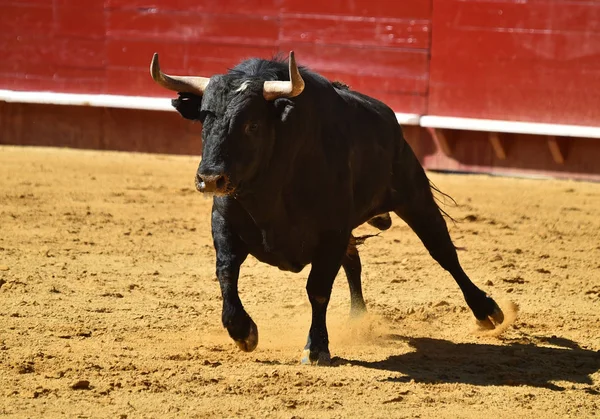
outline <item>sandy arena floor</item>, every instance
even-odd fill
[[[211,201],[194,191],[193,179],[199,158],[0,146],[0,416],[92,418],[241,417],[309,418],[314,417],[526,418],[557,417],[589,418],[600,414],[600,184],[451,175],[429,174],[437,186],[454,197],[459,205],[443,207],[460,222],[449,227],[466,272],[498,301],[509,300],[521,306],[517,321],[498,338],[474,333],[474,320],[451,276],[433,262],[412,231],[394,215],[394,227],[362,245],[363,280],[370,317],[359,324],[348,323],[349,297],[345,276],[338,276],[328,315],[334,367],[314,367],[298,365],[309,325],[309,306],[304,289],[308,267],[300,274],[285,273],[250,258],[244,265],[240,282],[242,300],[259,327],[260,341],[255,353],[240,353],[220,324],[220,294],[215,275],[209,216]],[[375,232],[367,225],[360,233]]]

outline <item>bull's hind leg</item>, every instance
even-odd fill
[[[366,311],[366,305],[363,296],[361,282],[361,273],[362,269],[360,257],[356,245],[356,240],[354,236],[351,236],[348,245],[347,250],[342,262],[342,266],[345,272],[348,281],[350,293],[351,303],[350,314],[352,318],[357,318],[363,315]]]
[[[450,273],[458,284],[468,305],[478,320],[484,327],[493,328],[490,318],[497,323],[503,323],[503,314],[495,301],[473,283],[462,269],[454,246],[449,235],[445,222],[437,206],[433,200],[424,197],[419,200],[396,208],[396,214],[405,221],[419,237],[433,258],[446,270]]]
[[[349,285],[351,301],[351,311],[350,313],[352,318],[358,318],[367,312],[362,290],[361,279],[362,266],[357,246],[363,243],[368,238],[373,235],[362,236],[357,238],[351,235],[342,263]],[[388,212],[375,216],[367,222],[380,230],[386,230],[390,228],[393,222]]]
[[[462,269],[454,246],[452,242],[445,222],[432,194],[429,181],[411,149],[407,145],[403,152],[402,165],[395,174],[395,185],[397,193],[397,205],[395,209],[396,214],[405,221],[418,236],[434,259],[446,270],[451,274],[459,286],[468,305],[481,325],[488,328],[494,328],[494,322],[498,324],[503,322],[504,316],[495,301],[473,283]]]
[[[373,235],[362,236],[357,238],[351,235],[342,264],[348,281],[350,291],[351,303],[351,317],[356,318],[360,317],[367,312],[362,290],[361,279],[362,266],[357,246],[363,243],[368,238]],[[391,216],[386,212],[370,219],[367,223],[381,230],[386,230],[390,228],[392,224]]]

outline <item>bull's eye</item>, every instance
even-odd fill
[[[245,133],[248,135],[255,134],[258,130],[259,127],[257,123],[250,122],[245,125]]]

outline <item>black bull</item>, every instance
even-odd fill
[[[428,178],[407,142],[392,110],[381,102],[297,66],[292,52],[289,61],[253,59],[246,60],[225,74],[209,78],[169,76],[161,72],[156,54],[151,65],[152,76],[157,83],[180,94],[172,103],[184,118],[202,121],[203,156],[196,175],[196,187],[202,192],[213,193],[212,232],[216,254],[216,271],[223,298],[222,322],[241,351],[253,351],[258,343],[258,328],[244,308],[238,293],[239,269],[249,253],[261,261],[296,273],[308,264],[312,264],[306,287],[312,310],[312,320],[302,362],[326,364],[330,361],[326,314],[334,280],[341,266],[347,275],[351,298],[351,313],[358,316],[366,310],[361,287],[361,263],[352,230],[366,222],[383,229],[390,226],[388,212],[393,211],[417,234],[433,258],[453,276],[463,293],[466,302],[482,325],[491,328],[503,321],[504,316],[497,304],[473,283],[462,269],[442,215],[434,199]]]

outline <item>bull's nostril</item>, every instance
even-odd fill
[[[227,189],[228,183],[227,176],[223,175],[205,175],[197,173],[195,179],[196,189],[201,192],[223,192]]]
[[[220,176],[217,180],[216,182],[216,186],[217,190],[221,190],[225,189],[226,185],[226,179],[224,176]]]

